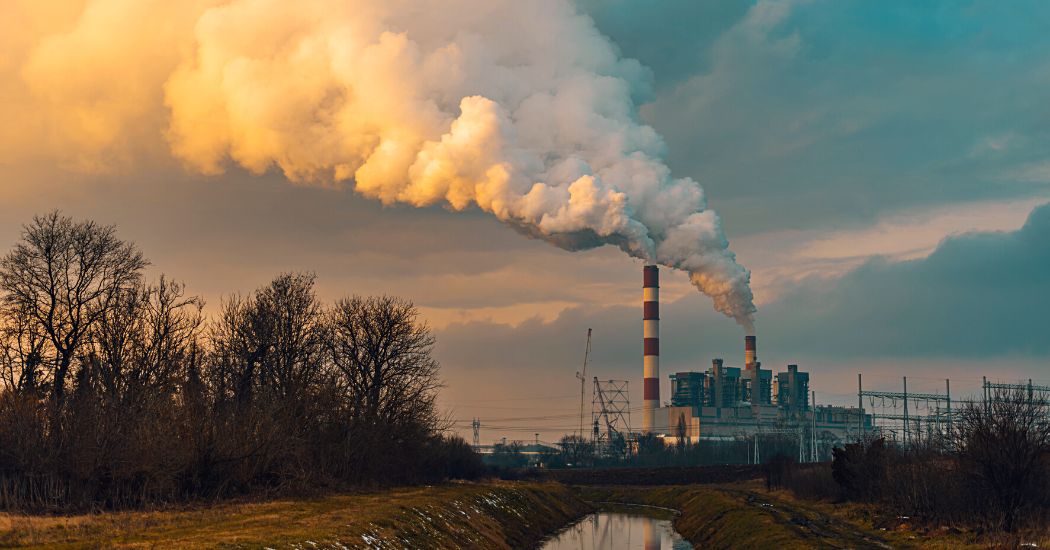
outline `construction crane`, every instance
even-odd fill
[[[585,352],[582,373],[577,371],[576,376],[580,381],[581,388],[580,409],[580,421],[579,436],[582,442],[584,436],[583,430],[584,422],[585,400],[586,374],[586,370],[589,357],[589,353],[591,348],[591,339],[592,329],[588,327]]]

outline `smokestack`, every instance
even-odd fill
[[[750,367],[756,363],[757,359],[757,349],[756,336],[752,335],[747,335],[745,338],[745,367]]]
[[[643,269],[643,413],[642,433],[653,433],[655,412],[659,405],[659,288],[658,266],[654,265],[646,265]]]
[[[721,409],[722,405],[723,390],[722,389],[723,367],[723,359],[719,358],[712,359],[712,376],[711,391],[713,396],[712,403],[713,407]]]

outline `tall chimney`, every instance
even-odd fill
[[[654,265],[646,265],[643,269],[643,369],[644,373],[643,384],[643,414],[642,433],[652,433],[654,429],[654,417],[660,401],[659,390],[659,286],[658,267]]]
[[[745,367],[750,367],[756,363],[757,359],[757,349],[756,336],[752,335],[745,335]]]
[[[712,360],[712,393],[713,399],[711,400],[712,406],[718,409],[722,408],[722,399],[724,394],[723,387],[723,359],[717,358]]]

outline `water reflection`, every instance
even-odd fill
[[[692,546],[673,530],[672,521],[636,515],[620,513],[599,512],[588,516],[579,522],[567,528],[542,546],[542,550],[691,550]]]

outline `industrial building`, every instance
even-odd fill
[[[659,389],[659,282],[657,265],[645,265],[643,272],[643,419],[641,433],[672,441],[685,438],[694,443],[704,440],[722,440],[758,437],[764,434],[797,437],[813,452],[819,447],[828,449],[872,429],[872,417],[860,408],[833,406],[814,406],[809,375],[794,364],[787,365],[785,370],[775,374],[758,360],[757,340],[754,335],[746,335],[744,345],[744,363],[742,367],[727,365],[723,358],[714,358],[707,369],[670,374],[671,394],[669,402],[660,403]]]

